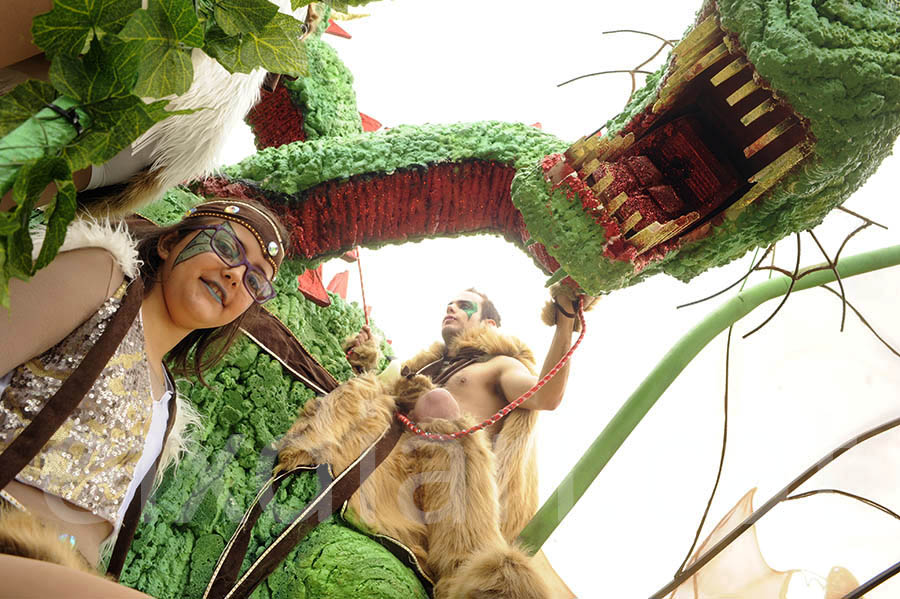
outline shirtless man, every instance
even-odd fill
[[[526,392],[539,380],[522,362],[508,355],[498,355],[486,361],[475,363],[454,374],[444,385],[420,397],[410,415],[415,422],[434,418],[455,419],[462,413],[471,414],[480,423]],[[442,323],[441,334],[447,347],[462,333],[483,326],[500,327],[500,315],[491,301],[483,294],[472,288],[459,293],[447,306]],[[572,299],[562,296],[556,300],[565,312],[557,311],[556,330],[541,371],[541,378],[551,370],[570,348],[575,320],[564,313],[575,315]],[[555,410],[561,403],[568,377],[569,367],[567,363],[549,382],[519,407],[532,410]],[[503,420],[489,429],[492,437],[500,431]]]
[[[427,441],[406,432],[390,455],[349,501],[350,515],[381,535],[393,538],[412,551],[425,574],[435,581],[435,598],[467,596],[471,593],[520,599],[575,597],[540,554],[530,557],[514,544],[516,537],[538,508],[534,431],[538,410],[554,410],[561,402],[568,374],[568,365],[519,408],[488,429],[446,443]],[[380,378],[370,371],[350,380],[326,397],[309,401],[282,443],[279,467],[328,462],[340,472],[390,424],[394,411],[408,414],[422,429],[438,434],[463,430],[485,420],[530,389],[538,381],[532,352],[517,339],[499,333],[500,315],[485,294],[469,288],[449,302],[441,324],[444,343],[437,343],[406,362],[399,379]],[[549,372],[569,349],[575,325],[573,300],[559,293],[556,302],[545,307],[543,320],[557,327],[540,376]],[[351,359],[372,352],[374,340],[366,327],[348,346]]]

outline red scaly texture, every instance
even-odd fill
[[[196,184],[192,189],[200,195],[225,195],[230,197],[255,199],[268,205],[290,231],[292,250],[307,258],[343,252],[360,245],[375,245],[433,236],[447,236],[476,231],[492,232],[520,245],[529,238],[522,215],[511,202],[510,187],[516,169],[508,165],[489,161],[470,160],[397,170],[389,175],[375,174],[356,175],[347,179],[327,181],[289,198],[279,197],[247,184],[213,177]],[[528,249],[549,273],[560,267],[541,244],[533,244]]]
[[[388,175],[374,174],[359,175],[338,181],[328,181],[305,191],[287,202],[272,200],[268,203],[291,216],[284,219],[293,227],[302,226],[301,234],[292,236],[298,243],[295,249],[302,255],[311,258],[362,245],[370,245],[438,235],[450,235],[478,231],[494,232],[514,241],[521,240],[524,222],[510,200],[509,189],[515,170],[507,165],[486,161],[465,161],[399,170]]]
[[[301,108],[295,105],[286,87],[281,80],[272,92],[263,91],[260,102],[255,105],[247,115],[246,120],[252,129],[255,136],[257,148],[276,147],[295,141],[306,141],[306,136],[303,126],[303,114]]]

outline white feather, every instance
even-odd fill
[[[242,124],[244,118],[260,98],[260,88],[266,76],[266,70],[259,68],[248,74],[230,74],[214,59],[197,48],[191,52],[195,79],[187,92],[172,99],[167,106],[167,110],[202,109],[192,114],[172,116],[152,127],[133,144],[133,153],[148,147],[151,151],[152,169],[160,172],[163,190],[208,175],[221,164],[221,156],[226,140],[234,129]],[[274,0],[281,13],[292,14],[289,0]]]
[[[152,169],[158,172],[163,189],[168,189],[182,183],[208,175],[220,164],[220,154],[230,133],[237,127],[259,98],[260,87],[267,73],[259,68],[248,74],[230,74],[213,59],[197,48],[191,53],[195,79],[187,92],[171,100],[167,106],[167,110],[200,109],[191,114],[172,116],[155,125],[138,139],[133,146],[134,152],[149,148],[152,161]]]

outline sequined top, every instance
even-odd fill
[[[34,459],[18,474],[17,479],[52,495],[58,496],[115,524],[118,511],[124,500],[142,452],[151,421],[152,399],[149,362],[146,355],[144,333],[141,318],[136,318],[112,357],[80,404]],[[12,370],[9,384],[0,397],[0,450],[4,450],[29,423],[78,366],[88,351],[97,341],[120,306],[126,287],[125,283],[95,313],[59,343],[39,356]]]

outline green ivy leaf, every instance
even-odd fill
[[[259,33],[273,19],[278,11],[278,6],[266,0],[221,0],[215,4],[214,14],[215,22],[227,35],[236,35],[240,33]]]
[[[64,148],[62,153],[73,171],[84,168],[90,164],[101,164],[107,161],[130,144],[154,124],[172,115],[189,113],[194,111],[166,111],[165,107],[168,102],[164,99],[147,105],[135,95],[118,98],[112,98],[85,108],[92,120],[92,125],[86,132]]]
[[[293,12],[300,8],[311,4],[317,0],[291,0],[291,7]]]
[[[46,231],[43,244],[35,263],[35,271],[43,268],[49,264],[56,255],[65,238],[69,223],[74,219],[76,212],[76,191],[75,186],[71,179],[71,173],[66,166],[69,175],[65,180],[55,179],[58,191],[56,195],[44,211],[44,222],[46,226]]]
[[[209,32],[204,50],[219,61],[229,72],[248,73],[259,66],[271,72],[284,74],[296,77],[307,74],[307,62],[304,43],[299,41],[305,30],[304,24],[288,15],[278,13],[260,33],[247,33],[231,37],[219,28],[214,28]]]
[[[13,187],[13,196],[17,205],[12,214],[16,227],[6,238],[6,261],[4,268],[7,278],[14,277],[26,280],[34,274],[35,266],[32,256],[32,244],[28,227],[29,218],[37,200],[48,184],[56,178],[71,177],[71,172],[62,158],[46,156],[29,161],[22,165]]]
[[[84,52],[87,45],[93,37],[97,28],[114,33],[120,29],[131,13],[140,8],[142,0],[55,0],[53,11],[34,17],[32,29],[35,44],[51,56],[60,55],[74,57]]]
[[[58,94],[51,84],[33,80],[29,80],[13,89],[9,94],[0,97],[0,137],[4,136],[16,128],[48,104],[54,101]]]
[[[119,34],[123,40],[141,42],[143,46],[138,81],[134,91],[140,96],[161,97],[173,94],[179,95],[187,91],[193,79],[193,71],[188,47],[202,47],[204,40],[204,30],[194,10],[192,0],[150,0],[148,9],[136,11]]]
[[[83,58],[58,57],[52,62],[50,70],[50,81],[59,92],[79,100],[84,103],[95,103],[111,97],[119,97],[129,95],[136,82],[140,60],[141,43],[134,41],[124,41],[112,36],[107,36],[94,45]]]

